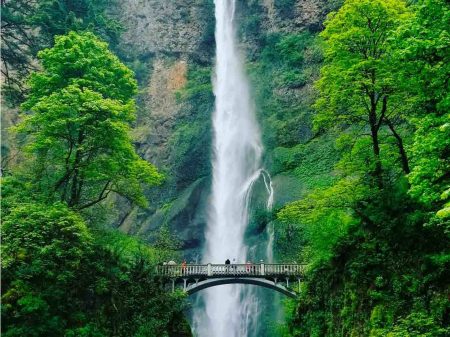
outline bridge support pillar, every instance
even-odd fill
[[[187,289],[187,280],[185,277],[183,280],[183,290],[186,291]]]
[[[301,284],[301,280],[302,279],[298,278],[298,291],[300,294]]]
[[[176,291],[175,290],[175,279],[172,279],[172,292]]]
[[[199,280],[199,279],[197,279],[199,278],[195,279],[195,283],[197,287]]]
[[[274,284],[277,285],[277,280],[279,279],[275,278],[274,279]]]
[[[286,278],[286,288],[289,288],[289,278]]]
[[[208,263],[207,268],[207,276],[212,276],[212,267],[211,263]]]

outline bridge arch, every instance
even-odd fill
[[[213,279],[208,279],[189,285],[186,289],[187,294],[191,295],[201,290],[212,287],[220,285],[233,284],[249,284],[264,287],[273,290],[277,291],[287,296],[292,298],[296,298],[297,294],[293,291],[286,288],[280,284],[266,279],[256,278],[215,278]]]

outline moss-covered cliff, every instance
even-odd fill
[[[137,233],[150,241],[159,227],[166,225],[181,238],[183,249],[190,259],[196,258],[202,247],[210,182],[211,130],[210,122],[214,104],[211,81],[215,48],[214,39],[214,5],[212,0],[148,1],[126,0],[118,12],[126,29],[120,44],[121,55],[134,69],[140,82],[139,115],[134,138],[140,153],[166,173],[166,181],[163,186],[148,192],[152,207],[146,210],[130,209],[122,215],[120,227],[124,232]],[[236,12],[242,51],[246,58],[259,120],[263,134],[265,149],[265,165],[272,176],[275,192],[275,209],[304,195],[310,187],[311,178],[327,178],[334,159],[332,144],[311,132],[311,103],[314,97],[312,83],[317,76],[321,59],[316,37],[326,13],[337,5],[336,1],[315,0],[301,1],[288,0],[280,1],[256,1],[238,1]],[[272,216],[261,210],[265,193],[265,188],[255,188],[254,212],[249,231],[249,242],[255,241],[255,234],[265,235],[265,229]],[[297,168],[302,163],[302,172]]]

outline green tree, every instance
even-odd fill
[[[405,98],[396,87],[396,67],[398,66],[394,57],[396,46],[392,39],[399,26],[411,16],[404,1],[392,0],[347,0],[338,12],[330,14],[325,24],[325,29],[321,35],[325,41],[325,63],[321,71],[321,77],[317,84],[320,96],[316,103],[318,113],[315,118],[316,128],[334,126],[349,128],[357,138],[369,138],[372,154],[369,166],[378,186],[382,186],[383,161],[381,156],[382,142],[386,143],[387,136],[381,132],[385,125],[396,141],[403,171],[409,174],[409,165],[403,139],[396,125],[404,120],[402,114],[406,104]]]
[[[38,51],[52,45],[55,35],[63,35],[73,30],[78,31],[90,30],[112,43],[116,43],[121,29],[118,22],[108,17],[105,12],[111,5],[111,1],[101,0],[1,0],[1,20],[2,34],[1,38],[2,44],[1,48],[2,74],[5,79],[4,89],[7,97],[13,104],[22,101],[27,90],[24,80],[30,72],[36,70],[36,56]]]
[[[172,337],[191,336],[182,312],[185,308],[184,293],[166,293],[154,273],[158,250],[148,246],[137,240],[112,230],[89,229],[79,215],[62,203],[48,204],[31,200],[28,187],[12,177],[2,178],[2,275],[2,335],[10,337],[51,337],[66,336],[70,337],[143,336],[167,336]]]
[[[416,197],[429,207],[439,210],[438,216],[444,220],[450,218],[450,90],[449,86],[450,68],[450,2],[443,0],[424,0],[419,3],[416,18],[403,29],[399,37],[403,48],[401,56],[405,62],[404,82],[406,86],[405,90],[413,91],[416,101],[415,113],[411,117],[411,121],[416,127],[411,153],[414,157],[414,165],[409,176],[411,185],[411,194]]]
[[[448,334],[448,284],[449,248],[448,226],[424,226],[447,218],[449,178],[449,129],[448,63],[449,51],[449,1],[421,1],[409,7],[402,1],[383,1],[347,0],[339,11],[331,15],[322,34],[325,40],[325,61],[318,87],[321,94],[317,103],[316,127],[341,130],[336,146],[341,151],[341,159],[334,169],[338,179],[331,187],[315,190],[303,199],[287,205],[278,215],[280,220],[301,229],[304,241],[299,249],[309,266],[291,329],[294,336],[443,336]],[[404,134],[411,130],[413,143],[405,142]],[[429,216],[438,210],[436,218]]]
[[[82,219],[63,204],[48,205],[31,203],[25,203],[4,209],[2,231],[2,315],[3,319],[2,330],[5,336],[58,336],[63,335],[64,327],[68,324],[82,318],[83,313],[79,311],[79,303],[72,295],[86,293],[83,274],[87,272],[85,265],[92,249],[92,237]],[[10,194],[6,191],[5,198]]]
[[[339,240],[346,235],[349,227],[359,223],[359,216],[363,215],[358,207],[358,203],[371,193],[366,186],[360,179],[354,178],[346,178],[339,181],[331,187],[323,189],[318,189],[311,193],[305,198],[291,203],[284,207],[278,214],[278,218],[285,224],[295,224],[300,228],[306,242],[303,245],[301,255],[302,259],[312,264],[327,261],[333,256],[333,248]]]
[[[102,42],[91,33],[79,34],[72,32],[67,35],[56,38],[54,47],[41,51],[38,55],[42,62],[42,71],[34,73],[30,79],[30,94],[22,106],[23,110],[31,112],[16,128],[19,132],[27,135],[28,143],[25,149],[32,156],[33,164],[32,169],[34,182],[50,199],[56,197],[77,209],[87,208],[103,200],[112,192],[119,194],[141,205],[146,204],[141,183],[150,185],[160,184],[162,177],[153,166],[139,157],[135,152],[130,136],[130,124],[135,118],[135,103],[133,98],[137,86],[131,71],[126,67],[109,51],[106,43]]]

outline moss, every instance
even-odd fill
[[[188,76],[187,83],[182,89],[177,92],[177,99],[184,107],[181,118],[178,119],[175,125],[174,130],[169,140],[169,146],[172,150],[169,160],[170,164],[170,170],[177,186],[177,189],[183,188],[199,178],[210,174],[211,122],[210,116],[212,112],[214,104],[214,97],[212,92],[211,77],[211,67],[191,66],[188,70]]]
[[[263,140],[269,156],[272,149],[282,146],[291,147],[308,140],[312,137],[311,126],[311,119],[312,111],[310,107],[314,96],[312,85],[318,74],[319,65],[321,61],[321,55],[318,47],[319,41],[315,35],[309,32],[289,34],[272,33],[264,36],[260,57],[249,65],[249,74],[252,81],[258,116],[262,127]]]

